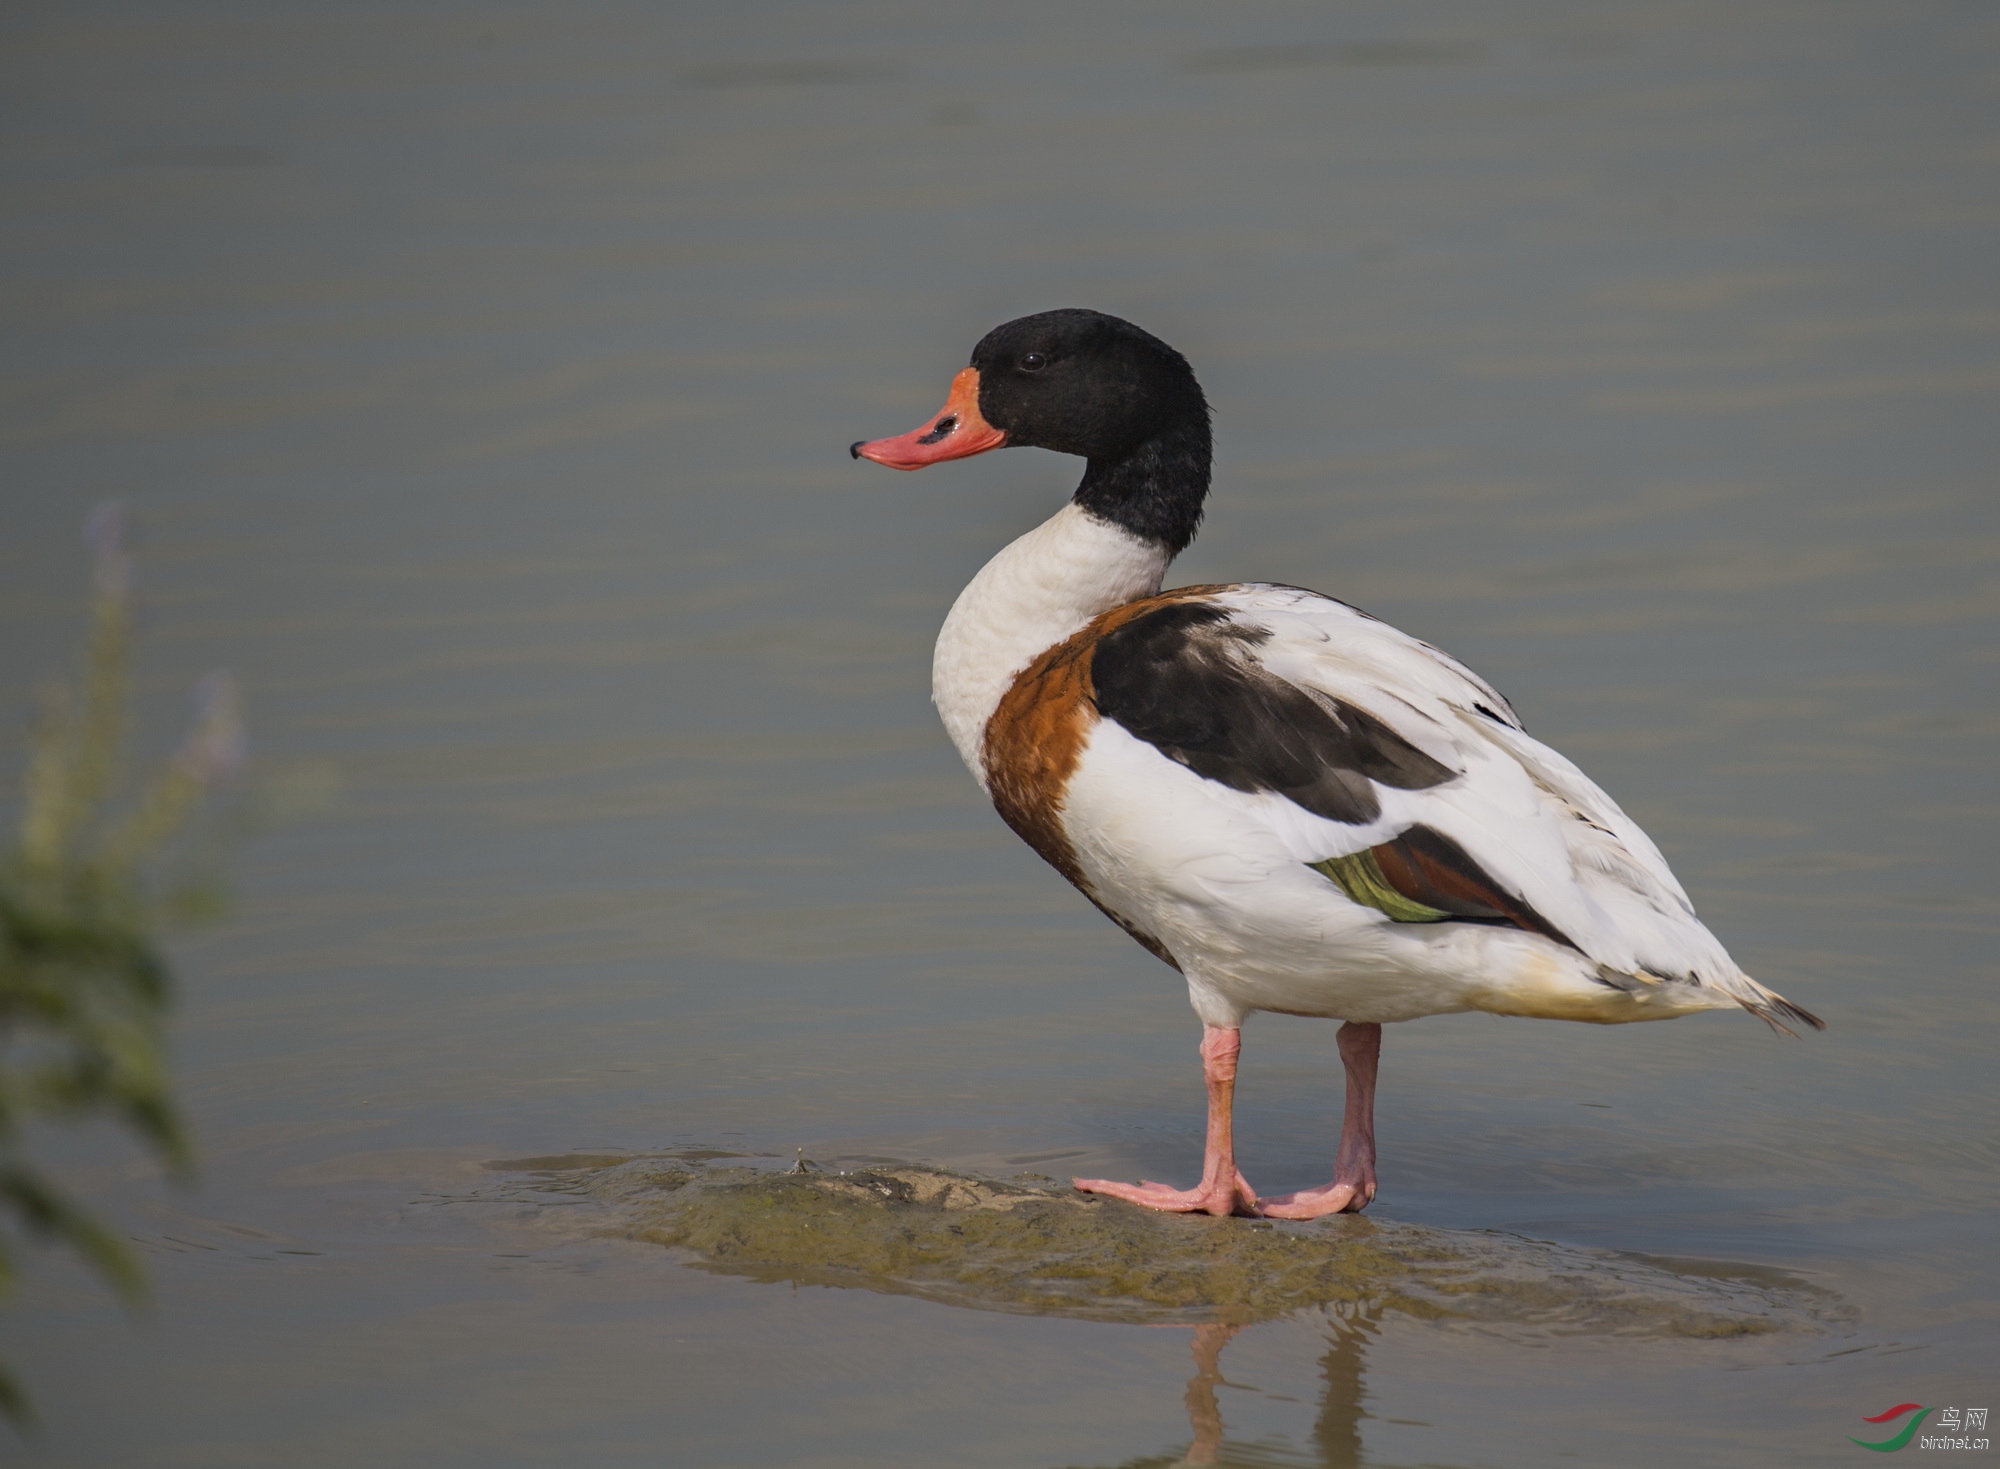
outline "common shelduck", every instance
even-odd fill
[[[1167,566],[1194,538],[1211,481],[1210,407],[1182,355],[1126,320],[1069,308],[1022,317],[989,332],[953,381],[945,408],[913,432],[852,445],[851,454],[903,471],[1016,445],[1082,456],[1087,468],[1068,505],[990,560],[955,601],[935,647],[932,694],[952,742],[1010,827],[1140,945],[1183,974],[1198,1019],[1209,1112],[1203,1178],[1194,1189],[1078,1178],[1076,1187],[1164,1210],[1302,1218],[1363,1208],[1376,1194],[1372,1109],[1382,1024],[1459,1010],[1616,1024],[1740,1006],[1780,1030],[1823,1022],[1745,975],[1701,921],[1652,840],[1568,759],[1529,736],[1504,696],[1451,656],[1336,599],[1291,586],[1252,582],[1160,589]],[[1347,1104],[1331,1183],[1261,1200],[1235,1167],[1230,1114],[1243,1021],[1254,1010],[1339,1019]]]

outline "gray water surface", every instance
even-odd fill
[[[264,787],[294,814],[237,851],[230,920],[180,942],[179,1069],[204,1159],[199,1187],[176,1192],[103,1139],[70,1146],[71,1173],[146,1246],[158,1305],[134,1324],[70,1267],[43,1259],[0,1336],[48,1421],[23,1462],[55,1466],[1087,1466],[1200,1460],[1263,1465],[1820,1465],[1890,1404],[1985,1406],[1997,1393],[1993,944],[2000,351],[2000,15],[1980,4],[915,5],[230,5],[16,5],[0,21],[1,690],[15,700],[64,667],[82,627],[84,514],[118,496],[141,528],[145,748],[170,740],[194,675],[220,664],[242,679]],[[1627,1256],[1691,1281],[1796,1280],[1839,1306],[1794,1330],[1724,1340],[1309,1311],[1215,1331],[984,1311],[904,1295],[706,1272],[657,1244],[596,1238],[559,1189],[522,1215],[487,1162],[705,1148],[1014,1172],[1192,1178],[1203,1125],[1194,1026],[1180,981],[1108,925],[1006,832],[955,760],[927,704],[928,644],[951,598],[988,554],[1061,504],[1079,466],[1028,450],[902,476],[846,459],[848,442],[915,426],[994,322],[1071,303],[1128,315],[1188,354],[1218,409],[1219,473],[1208,527],[1175,577],[1293,581],[1355,602],[1471,662],[1646,825],[1744,967],[1831,1023],[1792,1042],[1739,1015],[1607,1029],[1459,1015],[1390,1029],[1380,1085],[1383,1221]],[[1248,1177],[1271,1192],[1324,1181],[1341,1095],[1330,1025],[1263,1016],[1247,1031],[1239,1129]]]

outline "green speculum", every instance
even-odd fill
[[[1437,922],[1452,917],[1449,913],[1409,898],[1393,887],[1385,877],[1371,848],[1354,854],[1307,864],[1337,884],[1353,902],[1377,909],[1394,921],[1413,923]]]

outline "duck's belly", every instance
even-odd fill
[[[1186,973],[1196,1010],[1210,1024],[1238,1024],[1246,1012],[1257,1009],[1383,1023],[1471,1009],[1602,1022],[1664,1017],[1658,1006],[1643,1015],[1627,994],[1596,982],[1589,960],[1536,935],[1488,924],[1401,924],[1349,900],[1336,885],[1308,866],[1262,809],[1264,803],[1202,778],[1108,722],[1093,728],[1065,792],[1060,816],[1080,873],[1100,905],[1168,950]],[[1356,851],[1374,835],[1357,829]]]

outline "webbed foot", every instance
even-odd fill
[[[1236,1171],[1233,1184],[1211,1183],[1207,1181],[1191,1190],[1179,1190],[1164,1184],[1148,1181],[1132,1184],[1102,1179],[1073,1179],[1074,1186],[1079,1190],[1117,1198],[1146,1207],[1167,1212],[1200,1212],[1218,1216],[1237,1214],[1255,1217],[1259,1212],[1259,1202],[1254,1191],[1240,1173]]]

